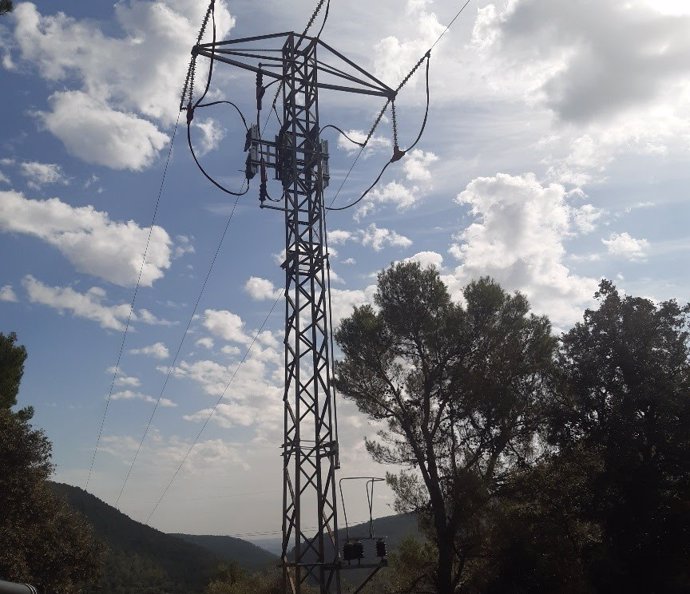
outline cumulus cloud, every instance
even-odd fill
[[[0,301],[11,302],[17,302],[18,300],[13,288],[11,284],[8,284],[0,287]]]
[[[276,289],[270,280],[252,276],[246,281],[244,289],[254,300],[276,300],[282,293],[281,289]]]
[[[381,251],[385,246],[406,247],[412,246],[412,241],[408,238],[392,230],[384,228],[378,228],[375,223],[371,223],[365,230],[360,230],[361,242],[363,246],[370,246],[376,251]]]
[[[443,256],[437,252],[431,251],[421,251],[408,258],[404,259],[405,262],[418,262],[423,268],[432,267],[442,270],[443,265]]]
[[[206,9],[202,4],[175,0],[134,2],[130,0],[115,3],[115,22],[122,32],[120,36],[105,33],[94,20],[77,20],[59,12],[53,15],[41,14],[34,3],[20,2],[14,10],[15,41],[23,61],[34,65],[44,78],[54,83],[72,83],[76,80],[80,86],[55,94],[51,103],[52,112],[42,114],[46,127],[62,141],[71,153],[89,162],[119,169],[142,169],[150,163],[168,139],[150,120],[154,120],[165,126],[175,122],[180,79],[184,74],[189,58],[189,39],[195,39]],[[216,2],[216,21],[219,38],[225,37],[235,23],[224,2]]]
[[[602,243],[606,246],[607,250],[610,255],[634,261],[645,260],[649,246],[649,242],[645,239],[636,239],[626,232],[621,233],[612,233],[608,239],[602,239]]]
[[[403,42],[395,36],[388,36],[377,43],[374,49],[374,73],[382,80],[395,88],[445,29],[444,25],[438,21],[436,15],[426,10],[426,2],[418,0],[409,0],[406,4],[407,23],[413,24],[416,35]],[[418,77],[414,77],[409,83],[412,87],[417,83]]]
[[[201,119],[195,118],[192,125],[200,130],[201,134],[200,144],[198,150],[198,155],[204,155],[216,149],[225,136],[225,131],[219,123],[212,118]]]
[[[212,421],[222,427],[249,426],[260,424],[276,429],[280,424],[282,417],[282,354],[272,347],[262,348],[256,344],[250,352],[248,358],[241,363],[222,364],[211,360],[183,361],[173,372],[175,377],[187,379],[198,383],[206,394],[220,398],[215,409],[206,407],[184,417],[187,421],[204,422],[211,416]]]
[[[142,393],[129,390],[125,390],[111,394],[111,400],[140,400],[148,403],[155,404],[157,401],[159,406],[164,407],[175,407],[178,405],[167,398],[160,398],[160,401],[153,397]]]
[[[329,242],[339,244],[343,244],[349,241],[355,242],[370,247],[376,251],[381,251],[385,246],[398,247],[408,247],[412,244],[412,240],[392,230],[385,228],[379,228],[374,222],[367,227],[353,232],[342,230],[334,230],[329,233]],[[344,262],[345,264],[354,263],[350,258]],[[330,255],[336,255],[332,249]]]
[[[338,147],[343,150],[349,153],[355,153],[362,149],[360,145],[366,141],[368,133],[362,130],[351,129],[345,131],[347,137],[341,134],[338,136]],[[367,143],[364,155],[365,157],[375,152],[392,148],[392,143],[388,138],[374,134]]]
[[[27,178],[29,187],[39,190],[42,186],[52,184],[67,184],[68,182],[60,166],[56,164],[33,162],[22,162],[20,168],[22,175]]]
[[[130,112],[117,111],[105,103],[80,91],[56,92],[49,98],[53,111],[38,113],[46,128],[63,142],[68,152],[86,162],[116,169],[141,170],[149,166],[168,140],[168,136],[158,130],[154,124]]]
[[[204,317],[203,326],[214,335],[227,341],[236,342],[243,344],[247,344],[251,342],[251,338],[244,332],[244,323],[238,315],[226,310],[219,310],[207,309],[204,313]]]
[[[392,205],[399,211],[403,211],[407,210],[417,203],[419,196],[417,189],[411,189],[401,183],[396,181],[392,181],[380,188],[376,187],[368,194],[363,203],[357,210],[355,216],[355,220],[360,220],[374,211],[378,205]]]
[[[438,160],[438,156],[432,152],[423,151],[418,149],[413,149],[403,160],[403,167],[407,180],[415,182],[427,182],[431,180],[432,175],[429,167]]]
[[[55,247],[81,272],[87,273],[121,286],[133,286],[139,276],[144,250],[149,233],[148,229],[140,227],[133,221],[123,222],[112,221],[106,212],[99,212],[93,206],[73,207],[57,198],[45,200],[33,200],[15,191],[0,192],[0,231],[28,234],[39,238]],[[162,227],[154,226],[149,243],[146,262],[141,273],[140,285],[151,286],[155,280],[161,278],[170,265],[171,253],[171,239]]]
[[[388,205],[395,207],[398,212],[404,212],[417,204],[421,198],[432,189],[432,175],[430,169],[431,164],[438,160],[438,156],[431,152],[426,152],[415,148],[402,159],[402,172],[405,178],[405,182],[397,180],[388,183],[380,187],[374,187],[367,195],[357,210],[354,217],[358,221],[375,211],[380,207]]]
[[[154,344],[140,348],[130,349],[128,353],[137,355],[137,354],[149,356],[157,359],[161,360],[165,359],[169,357],[169,351],[167,347],[161,342],[156,342]]]
[[[138,387],[142,384],[138,377],[134,376],[130,376],[125,373],[121,368],[117,368],[114,366],[110,366],[105,371],[106,373],[115,376],[115,385],[123,387]]]
[[[671,16],[663,15],[642,3],[629,4],[615,0],[604,0],[597,3],[596,10],[588,10],[578,4],[561,0],[542,2],[535,0],[519,0],[508,4],[505,10],[486,9],[478,37],[499,44],[503,52],[517,62],[540,61],[551,66],[544,68],[541,89],[547,103],[563,120],[581,122],[608,116],[628,107],[643,104],[671,90],[678,79],[690,74],[690,64],[687,59],[690,43],[687,32],[690,27],[690,16]]]
[[[108,305],[104,303],[107,294],[101,287],[92,287],[82,294],[69,287],[53,287],[40,282],[31,275],[27,275],[21,280],[31,302],[48,306],[57,310],[61,313],[69,312],[76,317],[98,322],[102,328],[120,331],[124,330],[126,321],[130,314],[130,304],[124,304]],[[131,321],[152,324],[169,323],[164,320],[160,320],[148,312],[142,315],[142,311],[132,313]]]
[[[214,345],[214,342],[212,338],[208,337],[205,337],[198,339],[195,343],[196,346],[200,346],[205,348],[208,349],[212,349]]]
[[[596,288],[596,280],[573,274],[564,264],[565,250],[562,239],[574,233],[573,212],[566,200],[567,194],[564,188],[558,184],[542,185],[532,173],[519,176],[499,174],[494,177],[475,178],[456,199],[458,203],[469,208],[474,221],[456,236],[456,242],[449,251],[461,262],[454,274],[459,283],[464,284],[481,276],[489,275],[497,280],[508,290],[519,290],[527,296],[537,311],[549,314],[556,323],[567,324],[576,320],[581,314],[581,307],[589,302]]]

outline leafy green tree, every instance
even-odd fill
[[[399,464],[408,469],[388,479],[396,495],[397,510],[420,513],[438,554],[434,578],[434,588],[441,594],[454,592],[462,580],[469,562],[484,555],[485,517],[496,492],[514,465],[526,465],[532,458],[535,431],[556,344],[547,318],[530,315],[527,301],[521,294],[509,295],[487,277],[468,285],[464,291],[465,306],[454,303],[435,268],[422,269],[416,262],[394,265],[379,275],[374,307],[367,305],[355,309],[352,315],[343,321],[335,337],[345,356],[336,366],[337,387],[367,415],[387,424],[375,441],[366,441],[367,449],[377,462]]]
[[[6,335],[0,333],[0,409],[8,409],[16,404],[16,399],[24,369],[24,364],[27,356],[26,349],[22,346],[16,344],[17,337],[15,333],[11,333]]]
[[[12,11],[13,9],[13,4],[12,0],[0,0],[0,15],[2,15]]]
[[[97,577],[101,554],[100,548],[94,541],[90,530],[82,518],[70,510],[67,505],[54,495],[47,481],[53,469],[50,459],[51,444],[43,432],[32,428],[29,422],[33,413],[30,407],[14,413],[9,409],[15,402],[26,354],[24,348],[15,344],[17,336],[0,334],[0,381],[3,391],[3,405],[0,412],[0,577],[12,581],[32,583],[41,591],[59,594],[69,594],[79,592]]]
[[[596,295],[600,307],[585,312],[584,319],[563,337],[559,361],[561,380],[558,403],[551,412],[551,441],[558,447],[563,463],[571,464],[585,456],[596,461],[581,488],[570,494],[584,501],[583,518],[600,526],[601,537],[587,561],[592,582],[597,591],[656,592],[690,592],[690,349],[689,338],[690,304],[682,307],[672,300],[656,304],[649,300],[630,296],[621,297],[611,281],[603,281]]]

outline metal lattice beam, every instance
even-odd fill
[[[319,583],[322,593],[340,592],[337,533],[335,474],[337,448],[332,410],[333,395],[329,347],[329,329],[325,232],[321,145],[319,137],[318,92],[318,67],[315,40],[303,41],[292,33],[286,39],[283,48],[283,133],[280,141],[281,175],[285,199],[286,260],[284,264],[286,295],[285,320],[285,365],[283,471],[284,475],[282,560],[285,589],[298,594],[306,581]],[[302,525],[318,525],[314,533],[307,532]],[[309,519],[303,523],[303,513],[307,509]]]

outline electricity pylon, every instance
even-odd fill
[[[329,178],[327,144],[320,139],[319,110],[319,89],[325,89],[377,96],[393,101],[396,92],[319,39],[290,32],[195,45],[192,54],[255,72],[258,111],[265,91],[264,80],[279,84],[282,91],[282,122],[279,134],[272,140],[263,140],[258,122],[248,130],[245,148],[248,152],[246,170],[248,179],[260,172],[261,180],[260,200],[263,207],[283,211],[285,219],[285,259],[282,265],[285,271],[284,404],[282,550],[284,592],[301,593],[304,584],[318,583],[322,594],[340,593],[340,557],[338,545],[335,472],[339,467],[337,429],[331,360],[329,270],[326,236],[324,193]],[[282,197],[267,204],[267,169],[273,169],[282,186]],[[334,63],[320,61],[316,49],[324,51]],[[357,567],[381,567],[379,563]]]

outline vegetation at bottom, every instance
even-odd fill
[[[532,314],[525,296],[508,293],[488,277],[468,284],[460,299],[453,300],[435,268],[425,269],[414,263],[401,263],[380,273],[374,307],[365,304],[343,321],[335,337],[345,356],[336,367],[338,389],[364,413],[385,427],[366,447],[377,462],[402,465],[403,472],[388,475],[398,510],[418,513],[428,544],[407,544],[394,556],[393,569],[370,592],[498,593],[589,592],[690,593],[690,306],[621,295],[610,281],[602,281],[596,294],[597,308],[585,311],[582,321],[556,339],[547,318]]]
[[[570,330],[556,336],[547,317],[533,314],[524,295],[508,293],[490,278],[478,279],[453,298],[436,270],[402,262],[381,272],[373,304],[356,308],[335,333],[343,355],[335,368],[338,390],[383,429],[365,445],[376,461],[403,469],[386,477],[396,496],[396,509],[419,518],[417,538],[404,530],[389,556],[389,567],[379,572],[362,592],[389,594],[417,593],[452,594],[609,593],[682,594],[690,591],[690,307],[673,301],[657,302],[620,293],[610,281],[601,281],[595,303]],[[43,592],[270,594],[281,592],[281,574],[275,569],[253,572],[227,560],[223,565],[209,549],[227,545],[202,539],[208,549],[153,530],[102,510],[91,496],[75,488],[49,484],[51,446],[42,431],[31,426],[32,409],[14,410],[26,353],[14,334],[0,335],[0,536],[0,578],[33,583]],[[345,582],[343,592],[354,592],[357,580]]]

